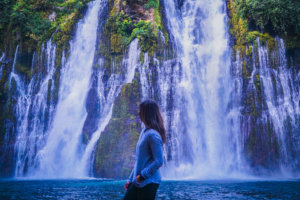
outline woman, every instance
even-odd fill
[[[145,127],[142,131],[139,137],[136,147],[136,157],[137,159],[128,181],[127,182],[124,187],[127,190],[125,195],[124,200],[151,200],[155,199],[156,193],[158,188],[161,181],[161,177],[159,169],[163,163],[162,147],[166,140],[166,131],[163,123],[163,119],[159,107],[155,101],[150,100],[146,100],[140,104],[139,109],[139,116]]]

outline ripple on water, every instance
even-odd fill
[[[294,181],[163,181],[158,189],[157,199],[172,200],[189,199],[193,200],[212,199],[296,199],[300,199],[300,180]],[[25,200],[29,199],[36,200],[41,199],[52,200],[57,199],[61,200],[102,199],[122,199],[125,193],[123,186],[126,181],[101,180],[93,179],[91,180],[33,180],[29,181],[25,180],[5,180],[0,181],[0,199],[3,200]]]

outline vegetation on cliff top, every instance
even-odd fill
[[[52,39],[60,46],[64,46],[69,39],[71,34],[73,25],[75,24],[80,16],[82,8],[91,0],[51,0],[53,1],[45,0],[2,0],[0,3],[0,49],[2,49],[10,42],[22,43],[29,51],[34,50],[47,40],[55,32]]]
[[[125,0],[116,0],[114,1],[110,0],[110,12],[109,17],[106,24],[104,28],[104,32],[109,35],[110,45],[110,53],[117,54],[122,53],[124,49],[134,38],[138,38],[140,47],[143,52],[150,52],[150,55],[153,54],[156,49],[157,38],[159,31],[163,31],[164,35],[168,41],[168,35],[164,29],[161,17],[159,0],[141,0],[137,1]]]
[[[255,43],[256,38],[260,38],[260,41],[263,43],[267,42],[270,50],[274,48],[275,41],[273,37],[268,33],[263,33],[256,31],[258,30],[252,30],[252,32],[249,28],[249,22],[248,18],[243,17],[240,12],[240,1],[238,0],[228,0],[227,3],[228,11],[229,9],[230,21],[229,19],[231,26],[230,31],[231,35],[235,38],[235,44],[233,47],[235,51],[239,50],[241,56],[245,55],[249,55],[252,53],[249,49],[252,44]]]
[[[286,42],[287,49],[300,47],[300,2],[296,0],[234,0],[229,0],[229,6],[231,13],[231,17],[235,24],[243,29],[241,32],[246,35],[244,37],[247,42],[252,42],[254,38],[263,36],[258,31],[268,33],[272,35],[278,35],[285,38]],[[267,35],[266,40],[271,39]],[[238,20],[234,21],[234,19],[235,18]]]
[[[300,35],[300,1],[296,0],[236,0],[236,8],[238,9],[239,13],[243,18],[247,18],[251,23],[256,25],[259,29],[268,31],[272,30],[278,33],[284,33],[293,32]]]

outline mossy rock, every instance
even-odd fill
[[[111,53],[115,53],[117,54],[121,53],[123,49],[122,46],[122,37],[120,33],[112,33],[110,37],[110,51]]]
[[[141,123],[138,117],[137,112],[138,107],[141,96],[141,90],[138,75],[137,73],[132,83],[123,85],[120,93],[116,99],[113,108],[112,117],[104,131],[103,131],[95,149],[94,174],[96,177],[115,178],[128,178],[135,161],[135,146],[141,130]]]

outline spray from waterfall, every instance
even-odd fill
[[[241,166],[240,137],[238,127],[238,118],[239,112],[235,105],[228,111],[228,106],[233,100],[231,97],[233,86],[231,82],[231,69],[230,50],[226,25],[227,23],[226,8],[225,4],[222,0],[212,1],[185,1],[180,9],[173,0],[165,0],[166,12],[168,23],[171,33],[174,37],[176,49],[183,74],[177,89],[181,91],[181,95],[184,100],[182,104],[185,116],[178,117],[183,121],[185,119],[187,136],[192,138],[189,145],[192,149],[191,155],[192,157],[192,162],[180,162],[185,159],[180,154],[178,157],[179,163],[169,162],[166,167],[167,178],[217,178],[226,177],[230,173],[237,170],[237,166]],[[179,134],[173,138],[177,138],[177,155],[184,147],[182,145],[186,139],[185,137],[178,137]]]

